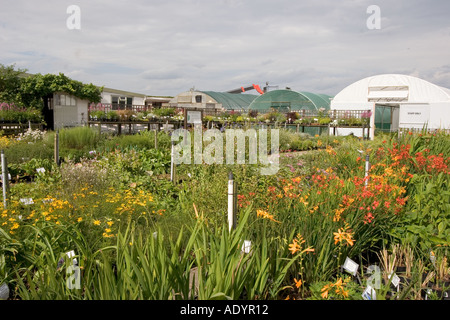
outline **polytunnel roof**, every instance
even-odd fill
[[[312,110],[317,110],[321,108],[330,109],[330,101],[327,95],[319,95],[308,92],[297,92],[297,91],[281,89],[282,90],[273,90],[265,93],[255,99],[249,107],[252,110],[267,110],[273,108],[290,108],[290,110],[301,110],[305,109]]]
[[[441,87],[427,81],[412,76],[397,74],[383,74],[365,78],[354,83],[346,87],[333,98],[333,102],[394,102],[392,101],[415,103],[446,102],[450,102],[450,89]]]
[[[223,108],[230,110],[247,110],[250,105],[254,99],[258,97],[257,95],[247,94],[234,94],[225,92],[205,91],[200,91],[203,93],[211,97],[219,103],[222,104]]]

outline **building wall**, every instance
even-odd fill
[[[64,93],[55,93],[53,99],[54,128],[57,129],[65,127],[71,127],[84,125],[88,119],[88,101],[84,100],[68,95]]]
[[[145,103],[145,97],[141,96],[131,95],[133,94],[118,93],[103,91],[102,94],[102,98],[101,103],[106,104],[111,104],[112,102],[112,97],[115,96],[124,97],[128,97],[132,98],[132,104],[135,105],[144,105]]]
[[[431,103],[429,104],[403,104],[400,106],[399,121],[399,128],[423,129],[425,125],[429,129],[450,129],[450,103]]]
[[[218,103],[215,99],[204,93],[196,91],[187,91],[182,93],[181,93],[176,96],[169,101],[169,105],[172,107],[185,108],[212,108],[221,109],[223,104]]]

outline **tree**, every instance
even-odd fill
[[[14,65],[6,67],[0,64],[0,102],[13,102],[28,107],[36,107],[41,109],[46,106],[48,98],[52,97],[54,92],[63,92],[82,99],[97,103],[101,101],[101,93],[104,88],[99,88],[91,83],[86,85],[79,81],[73,80],[61,73],[57,75],[51,74],[26,74],[26,70],[21,69],[15,70]]]
[[[21,87],[22,81],[26,73],[27,69],[20,69],[16,70],[14,65],[9,66],[5,66],[2,64],[0,64],[0,102],[15,102],[20,99]]]
[[[92,84],[83,84],[82,82],[70,79],[62,73],[57,74],[59,75],[49,74],[44,75],[38,74],[28,77],[23,80],[21,88],[22,102],[26,105],[37,105],[39,102],[41,106],[45,105],[47,98],[52,97],[53,93],[58,92],[63,92],[76,97],[96,103],[100,102],[102,89]]]

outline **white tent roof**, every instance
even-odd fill
[[[333,98],[332,102],[392,102],[415,103],[450,102],[450,89],[441,87],[424,80],[412,76],[397,74],[384,74],[365,78],[350,85],[345,88]]]

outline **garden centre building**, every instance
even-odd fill
[[[208,91],[200,91],[190,90],[177,95],[169,101],[169,106],[177,108],[195,108],[208,110],[241,111],[247,110],[253,100],[258,97],[258,95],[235,93]]]
[[[400,129],[421,129],[425,127],[432,130],[439,129],[450,129],[450,89],[441,87],[424,80],[412,76],[397,74],[383,74],[365,78],[346,87],[331,100],[330,109],[335,110],[370,110],[376,115],[371,120],[372,138],[375,127],[388,131],[396,131]],[[362,134],[361,129],[342,129],[338,129],[338,134],[348,135],[350,131],[359,136]]]
[[[283,89],[279,90],[275,90],[267,92],[253,100],[249,107],[250,110],[265,111],[273,109],[278,110],[281,112],[285,112],[301,110],[311,110],[316,111],[322,108],[326,110],[330,110],[330,99],[333,97],[322,94],[316,94],[308,92],[299,92],[288,89]]]
[[[232,110],[237,111],[256,110],[260,112],[267,112],[273,109],[283,112],[301,110],[318,110],[322,108],[329,110],[331,97],[326,95],[306,92],[299,92],[287,89],[277,90],[266,91],[264,94],[258,95],[239,93],[220,92],[210,91],[195,91],[193,90],[181,93],[174,97],[169,103],[170,107],[185,108],[194,108],[229,111]]]

